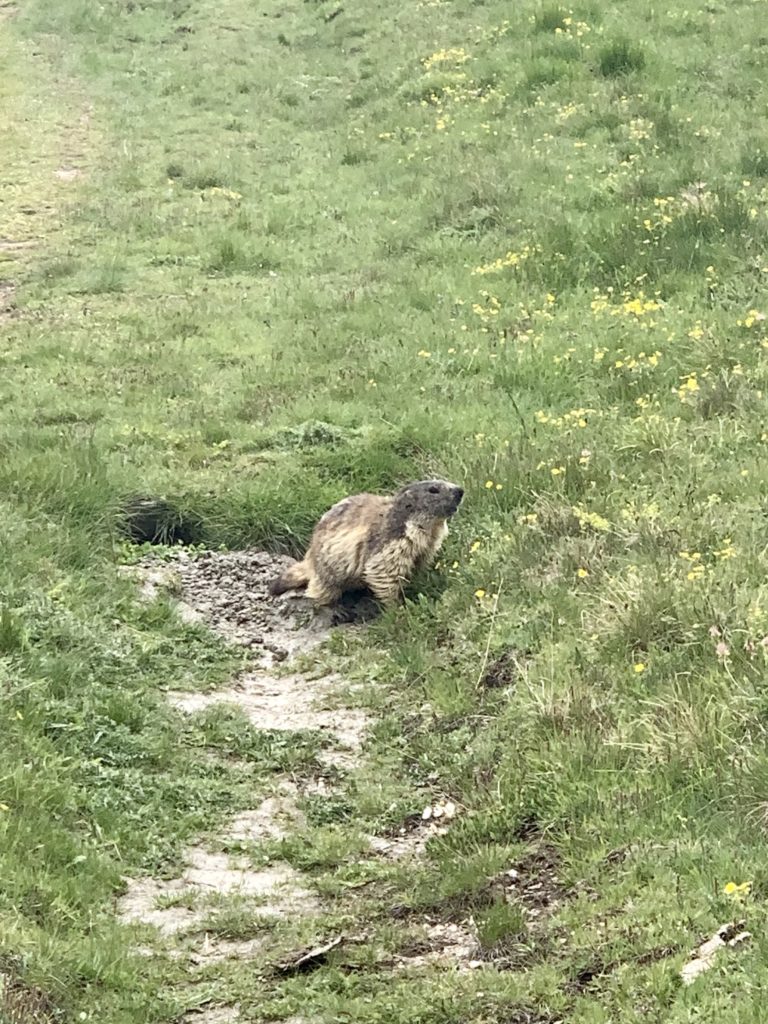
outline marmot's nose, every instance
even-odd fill
[[[455,488],[455,492],[457,499],[457,500],[461,500],[463,498],[464,494],[464,489],[461,487],[457,487]]]

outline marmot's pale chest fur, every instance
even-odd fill
[[[334,605],[346,590],[368,588],[382,603],[391,604],[400,598],[404,586],[416,570],[428,564],[435,556],[448,532],[447,521],[457,510],[464,494],[462,487],[443,480],[427,480],[409,484],[390,497],[364,493],[343,499],[326,512],[315,527],[308,550],[303,560],[294,564],[270,585],[270,594],[278,595],[290,590],[305,590],[306,596],[320,605]]]

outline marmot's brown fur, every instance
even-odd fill
[[[302,561],[295,563],[270,585],[270,593],[275,596],[291,590],[305,590],[307,596],[319,605],[334,605],[345,591],[367,587],[380,602],[390,604],[400,599],[403,588],[416,570],[428,564],[435,556],[448,532],[447,521],[457,510],[464,493],[461,487],[443,480],[427,480],[409,484],[392,496],[386,497],[365,493],[343,499],[325,513],[316,526],[307,552]]]

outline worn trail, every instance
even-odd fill
[[[125,570],[136,578],[141,599],[150,601],[168,597],[185,621],[203,623],[229,641],[248,649],[248,667],[224,688],[209,693],[169,691],[167,700],[182,713],[192,715],[218,703],[239,707],[257,728],[301,733],[318,732],[325,743],[317,759],[332,773],[307,782],[279,776],[253,808],[240,812],[211,840],[190,845],[183,852],[181,873],[173,879],[129,878],[116,910],[126,924],[152,926],[160,943],[183,939],[185,947],[171,955],[186,958],[190,970],[231,958],[263,964],[271,959],[266,939],[231,940],[212,936],[205,928],[206,918],[220,897],[234,897],[246,902],[256,918],[295,919],[321,915],[324,907],[309,878],[283,860],[255,863],[242,846],[284,839],[305,827],[300,802],[309,793],[330,796],[341,778],[361,765],[368,722],[364,712],[345,703],[355,688],[336,674],[321,675],[297,669],[294,661],[328,639],[331,627],[314,616],[306,601],[268,598],[267,582],[285,566],[285,560],[260,551],[204,554],[192,557],[181,551],[168,563],[149,559]],[[467,925],[445,925],[424,920],[424,942],[389,965],[391,969],[470,962],[476,950],[476,939]],[[442,821],[423,821],[418,828],[394,838],[370,837],[370,857],[401,861],[422,856],[427,838],[445,829],[448,815]],[[183,1019],[204,1024],[238,1019],[234,1007],[210,1005],[192,1011]],[[363,600],[349,609],[352,620],[369,616],[371,606]]]

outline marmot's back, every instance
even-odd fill
[[[362,493],[343,499],[330,508],[317,523],[310,544],[310,552],[316,544],[322,544],[329,535],[340,533],[360,533],[369,538],[382,534],[386,529],[388,516],[394,499],[369,493]]]
[[[372,544],[379,540],[385,530],[392,499],[365,493],[343,499],[324,514],[315,528],[305,560],[309,564],[312,575],[307,596],[311,597],[332,591],[340,591],[362,583]],[[313,588],[313,580],[319,581]]]

